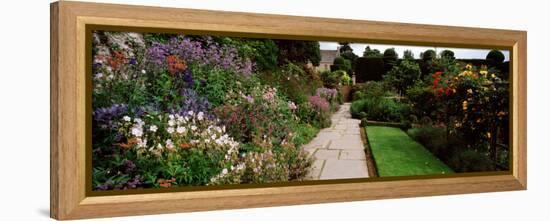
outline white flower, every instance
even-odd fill
[[[146,70],[141,70],[142,75],[143,74],[146,74]]]
[[[216,135],[214,133],[211,137],[212,140],[215,140],[216,139]]]
[[[226,175],[228,172],[227,168],[224,168],[222,171],[222,175]]]
[[[96,79],[102,78],[103,77],[103,73],[97,73],[95,76]]]
[[[134,121],[136,123],[139,125],[143,125],[145,123],[139,118],[135,118]]]
[[[210,140],[209,139],[205,139],[204,142],[206,143],[210,143]]]
[[[159,143],[157,146],[158,149],[163,149],[163,146]]]
[[[147,139],[142,140],[138,138],[138,145],[136,145],[140,148],[145,148],[147,144]]]
[[[131,121],[131,118],[128,116],[124,116],[123,119],[124,121],[129,122]]]
[[[174,146],[173,142],[169,139],[164,143],[166,143],[166,147],[169,149],[173,149],[174,147]]]
[[[204,113],[202,111],[198,113],[197,116],[198,120],[203,120]]]
[[[170,114],[169,117],[169,119],[174,119],[176,117],[172,114]]]
[[[173,131],[175,131],[173,127],[168,127],[167,130],[167,132],[171,134],[175,132]]]
[[[186,132],[186,128],[184,127],[177,127],[176,129],[177,133],[180,133],[181,134]]]
[[[192,111],[188,111],[188,115],[193,115],[195,113]]]
[[[131,130],[131,134],[137,137],[141,137],[143,135],[143,131],[141,127],[133,127]]]
[[[153,132],[156,132],[158,128],[156,125],[151,125],[153,126],[150,126],[149,130]]]
[[[173,126],[175,125],[175,121],[172,119],[171,118],[168,122],[168,125],[172,127]]]
[[[194,125],[192,127],[191,125],[191,130],[194,131],[198,128]]]

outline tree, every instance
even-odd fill
[[[363,52],[363,57],[382,57],[382,55],[379,50],[375,49],[371,49],[370,46],[367,46],[365,49],[364,54]]]
[[[290,62],[295,63],[299,63],[304,64],[310,62],[315,66],[319,65],[321,58],[320,47],[319,42],[315,41],[308,41],[286,40],[276,40],[275,42],[279,49],[279,55],[278,59],[280,64],[285,64]]]
[[[442,58],[446,58],[450,60],[454,60],[455,59],[454,52],[450,50],[444,50],[440,52],[440,57]]]
[[[414,59],[414,55],[412,51],[410,50],[405,50],[403,55],[403,59],[413,60]]]
[[[342,46],[340,46],[339,51],[341,53],[349,52],[353,52],[353,49],[351,47],[349,42],[340,42],[338,43]]]
[[[390,84],[393,87],[401,94],[414,84],[416,80],[420,78],[421,73],[419,65],[415,61],[406,59],[401,61],[399,65],[394,66],[384,77],[384,80]]]
[[[493,64],[498,64],[502,63],[505,59],[505,57],[503,53],[499,50],[493,49],[487,54],[486,59],[488,61]]]
[[[336,57],[333,62],[333,64],[331,67],[331,71],[343,70],[344,71],[348,73],[351,73],[352,71],[352,65],[351,61],[342,57]]]
[[[385,69],[386,72],[390,71],[396,64],[397,63],[398,55],[395,50],[394,48],[389,48],[384,51],[383,58]]]
[[[423,52],[421,56],[423,61],[425,61],[425,62],[434,60],[436,57],[436,52],[433,50],[430,49]]]

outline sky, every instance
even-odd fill
[[[438,54],[442,51],[446,49],[452,50],[456,58],[461,59],[485,59],[487,54],[491,50],[487,49],[478,49],[456,48],[421,46],[392,45],[376,44],[354,43],[349,44],[353,48],[353,52],[359,56],[362,56],[366,46],[370,46],[371,49],[378,49],[382,53],[388,48],[395,48],[395,50],[398,54],[401,59],[405,50],[411,50],[413,53],[415,58],[419,58],[421,52],[423,52],[429,49],[435,50]],[[321,40],[320,45],[321,50],[336,50],[339,45],[337,42],[322,42]],[[500,50],[505,56],[505,61],[509,60],[509,50]]]

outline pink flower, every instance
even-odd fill
[[[290,101],[289,100],[288,105],[289,109],[293,110],[297,109],[297,107],[294,102]]]
[[[270,88],[264,93],[263,98],[263,99],[269,102],[273,102],[276,94],[276,89],[274,88]]]
[[[310,96],[309,99],[310,104],[315,108],[319,110],[324,112],[328,112],[329,110],[329,103],[325,98],[318,96]]]

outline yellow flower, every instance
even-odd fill
[[[471,70],[472,69],[472,65],[471,64],[467,64],[465,67],[467,68],[465,69]]]
[[[489,132],[487,132],[487,136],[490,140],[491,136],[491,133]]]
[[[491,77],[494,78],[497,76],[495,74],[491,74]]]
[[[467,111],[468,103],[467,101],[463,101],[462,105],[463,107],[464,112],[466,109]]]

